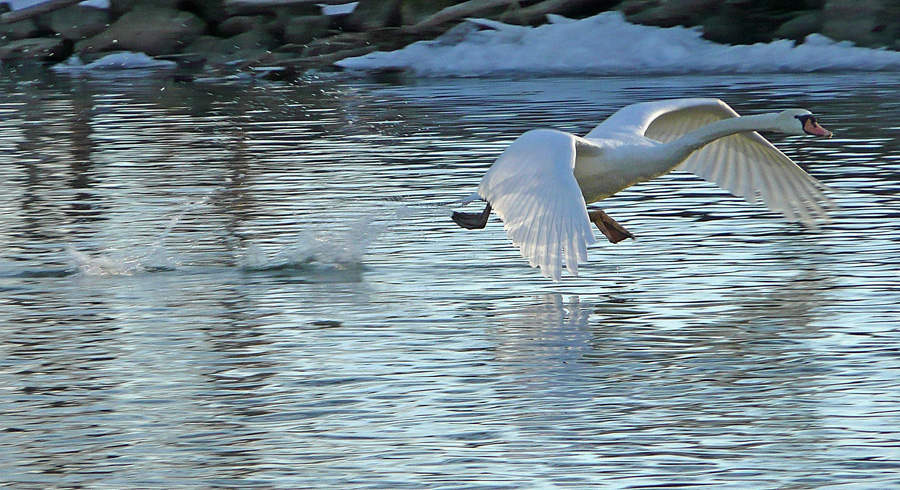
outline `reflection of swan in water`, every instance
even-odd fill
[[[679,99],[635,104],[621,109],[582,138],[565,132],[543,129],[526,132],[504,151],[483,178],[477,192],[464,203],[480,199],[488,202],[482,213],[454,213],[453,220],[464,228],[475,229],[484,227],[492,210],[503,220],[508,236],[534,268],[539,266],[543,274],[555,280],[560,280],[563,255],[569,273],[577,275],[579,261],[587,261],[586,246],[595,242],[590,224],[594,223],[612,244],[634,236],[600,209],[588,209],[585,204],[599,201],[635,184],[666,174],[677,167],[694,173],[753,203],[759,198],[772,210],[781,212],[791,220],[809,223],[824,217],[829,200],[823,193],[823,186],[755,131],[775,131],[791,135],[831,136],[809,111],[801,109],[741,117],[725,103],[716,99]]]
[[[542,372],[554,371],[564,365],[572,369],[576,368],[589,346],[592,336],[589,327],[589,321],[592,310],[591,306],[582,304],[578,295],[570,295],[567,299],[559,293],[553,293],[534,298],[528,298],[528,302],[524,304],[518,303],[493,318],[500,328],[496,353],[497,358],[505,363],[514,362],[527,370],[535,369]]]

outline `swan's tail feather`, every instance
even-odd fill
[[[617,243],[627,238],[635,239],[633,235],[603,211],[599,209],[591,209],[589,212],[589,218],[606,237],[613,244]]]
[[[453,204],[456,205],[466,205],[477,200],[481,200],[482,199],[480,195],[476,192],[464,198],[454,202]]]

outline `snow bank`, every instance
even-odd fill
[[[620,12],[607,12],[581,20],[573,20],[558,16],[548,16],[550,23],[536,27],[515,26],[482,19],[471,19],[434,41],[421,41],[394,52],[378,52],[339,61],[338,65],[348,70],[404,69],[421,76],[487,76],[508,73],[622,75],[644,74],[802,72],[833,70],[900,70],[900,52],[855,47],[852,43],[835,41],[817,34],[811,35],[800,46],[786,39],[764,44],[731,46],[719,44],[702,39],[700,30],[682,27],[662,28],[629,24]]]

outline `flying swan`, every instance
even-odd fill
[[[542,129],[528,131],[513,142],[498,158],[483,177],[476,193],[460,202],[487,201],[487,206],[482,213],[453,212],[452,218],[461,228],[484,229],[492,210],[498,214],[510,239],[532,266],[540,268],[543,275],[557,281],[561,279],[562,260],[570,274],[577,275],[579,262],[587,262],[587,247],[596,241],[591,229],[593,222],[612,244],[634,236],[600,209],[588,208],[586,204],[597,202],[633,185],[665,174],[677,168],[691,172],[754,204],[759,199],[771,210],[783,213],[788,219],[809,224],[824,218],[831,201],[823,192],[826,188],[755,131],[775,131],[791,135],[831,136],[808,110],[800,109],[741,117],[723,101],[716,99],[674,99],[633,104],[622,108],[583,137],[556,130]]]

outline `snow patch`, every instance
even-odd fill
[[[360,2],[350,2],[350,3],[334,5],[318,4],[322,10],[322,14],[326,16],[330,16],[343,15],[349,14],[353,12],[359,3]]]
[[[143,53],[137,52],[120,52],[105,56],[85,65],[77,55],[73,55],[66,61],[53,66],[52,70],[59,73],[76,74],[99,71],[137,70],[160,69],[170,69],[176,67],[176,63],[172,61],[155,59]]]
[[[787,39],[751,45],[722,45],[703,39],[698,29],[681,27],[663,28],[630,24],[620,12],[607,12],[581,20],[575,20],[553,15],[548,16],[549,23],[536,27],[515,26],[482,19],[471,19],[434,41],[421,41],[394,52],[378,52],[339,61],[336,65],[351,71],[370,71],[400,68],[420,76],[486,76],[515,73],[617,75],[702,73],[758,73],[854,70],[900,70],[900,52],[856,47],[850,42],[837,42],[817,34],[810,35],[801,45]]]

